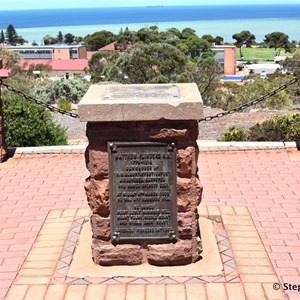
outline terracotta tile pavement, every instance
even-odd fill
[[[290,159],[286,150],[201,152],[199,158],[199,173],[204,189],[202,205],[208,205],[217,211],[225,209],[228,215],[231,208],[225,206],[234,206],[240,213],[248,209],[267,253],[256,248],[257,237],[253,236],[246,219],[238,224],[233,217],[228,226],[236,229],[235,234],[236,243],[232,246],[241,261],[252,258],[258,260],[260,266],[270,259],[281,283],[300,284],[299,262],[300,256],[300,161]],[[11,166],[0,169],[0,298],[4,298],[38,235],[48,213],[52,209],[64,209],[87,208],[83,186],[84,180],[88,175],[82,154],[68,154],[46,155],[22,155]],[[147,299],[170,299],[173,294],[179,299],[203,299],[199,295],[213,299],[235,299],[276,299],[276,294],[271,285],[278,281],[277,277],[269,273],[268,268],[254,269],[250,266],[246,267],[240,275],[242,283],[231,283],[229,288],[223,283],[204,284],[168,284],[160,291],[162,284],[156,289],[154,285],[146,285],[133,286],[128,290],[127,284],[114,286],[96,285],[52,285],[46,290],[43,284],[47,282],[48,270],[52,268],[50,255],[48,263],[36,261],[33,255],[25,264],[43,273],[36,282],[21,282],[10,290],[9,299],[30,299],[31,295],[41,295],[49,300],[52,293],[66,299],[81,295],[100,295],[118,295],[116,299],[120,299],[125,295],[134,295],[136,286],[136,294]],[[52,246],[62,247],[62,242],[59,235],[51,241]],[[291,299],[299,299],[300,295],[297,291],[287,291]],[[38,245],[46,246],[47,241],[37,240]],[[250,251],[240,250],[246,245]],[[73,216],[65,215],[66,220]]]

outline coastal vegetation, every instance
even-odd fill
[[[232,126],[226,131],[221,135],[218,141],[228,142],[229,141],[300,141],[300,116],[299,112],[294,114],[290,114],[283,116],[275,116],[269,120],[257,124],[249,128],[249,130],[245,130],[239,126]]]
[[[13,147],[42,146],[49,145],[47,146],[56,145],[67,145],[67,137],[65,129],[61,127],[53,122],[51,114],[42,107],[24,100],[23,98],[17,95],[10,95],[12,94],[3,96],[3,109],[6,133],[6,142],[8,146]]]
[[[252,100],[276,88],[292,77],[291,75],[276,73],[265,80],[252,76],[251,80],[242,85],[229,82],[221,83],[222,68],[214,58],[214,53],[211,49],[213,44],[223,44],[223,38],[219,36],[214,37],[208,33],[200,38],[192,28],[185,28],[181,30],[174,28],[162,31],[156,26],[142,28],[136,31],[129,30],[129,28],[121,29],[117,35],[105,30],[93,33],[83,38],[77,37],[70,33],[64,35],[60,30],[56,37],[44,36],[44,44],[61,43],[77,43],[81,40],[88,49],[94,52],[88,63],[88,67],[85,71],[92,75],[92,83],[96,84],[117,83],[183,83],[191,82],[196,83],[206,106],[227,110]],[[56,104],[63,109],[69,109],[72,103],[78,103],[89,87],[90,83],[82,79],[62,79],[54,81],[50,81],[47,76],[51,71],[48,66],[44,67],[42,65],[30,66],[27,70],[23,70],[18,66],[19,56],[14,56],[10,51],[0,50],[0,56],[9,64],[13,75],[8,81],[13,85],[26,93],[47,103]],[[263,44],[257,45],[253,34],[246,30],[233,35],[236,45],[239,49],[238,54],[246,60],[254,61],[254,52],[273,60],[274,52],[291,51],[295,44],[286,41],[286,36],[279,33],[271,33],[267,35]],[[14,129],[14,118],[21,119],[20,111],[25,112],[29,122],[43,122],[48,124],[57,139],[50,138],[48,133],[41,134],[38,138],[42,144],[65,143],[63,138],[65,131],[61,128],[51,127],[51,117],[40,112],[41,120],[38,119],[35,107],[31,113],[29,107],[21,106],[20,99],[15,99],[11,102],[19,108],[15,110],[16,115],[6,117]],[[299,84],[296,84],[277,94],[256,106],[256,108],[289,109],[300,103]],[[26,145],[25,140],[31,141],[31,133],[27,133],[27,126],[20,123],[17,128],[18,135],[11,136],[8,140],[11,146],[20,145]],[[297,74],[300,69],[299,51],[295,51],[293,56],[281,64],[291,74]],[[235,138],[245,139],[248,135],[233,127],[226,136],[235,136]],[[114,43],[114,51],[99,51],[99,48]],[[43,80],[35,80],[34,70],[39,70]],[[281,37],[282,42],[275,45],[272,41],[274,36]],[[15,96],[3,94],[6,98]],[[6,114],[12,109],[6,108]],[[30,130],[34,132],[34,127]],[[20,143],[16,142],[20,138]]]

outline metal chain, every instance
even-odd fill
[[[237,107],[227,111],[221,112],[215,115],[205,117],[196,121],[199,123],[205,121],[210,121],[216,118],[220,118],[233,113],[241,111],[251,106],[259,103],[276,94],[285,89],[289,86],[296,83],[300,78],[300,77],[294,77],[294,78],[278,87],[278,88],[268,93],[253,100],[243,104]],[[0,78],[0,86],[2,85],[8,89],[8,90],[13,92],[21,96],[27,100],[37,104],[44,107],[49,110],[53,112],[57,112],[74,118],[79,118],[78,114],[63,110],[51,105],[47,104],[40,100],[34,98],[4,82]]]
[[[278,88],[268,93],[253,100],[243,104],[237,107],[227,111],[221,112],[215,115],[205,117],[196,121],[198,121],[198,123],[205,121],[210,121],[216,118],[220,118],[233,113],[241,111],[251,106],[259,103],[276,94],[285,89],[289,86],[296,83],[300,78],[300,77],[294,77],[294,78],[278,87]]]
[[[8,84],[3,82],[1,78],[0,81],[0,86],[2,85],[8,89],[6,90],[8,90],[17,94],[21,96],[27,100],[37,104],[38,105],[45,107],[47,109],[52,112],[57,112],[61,114],[69,116],[75,118],[79,118],[79,116],[78,114],[63,110],[56,107],[52,105],[46,103],[40,100],[36,99],[17,89]]]

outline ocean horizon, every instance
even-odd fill
[[[186,27],[194,29],[199,36],[206,34],[218,35],[223,37],[226,42],[233,42],[232,35],[243,30],[248,30],[255,34],[257,42],[261,42],[266,34],[276,31],[281,31],[289,35],[290,40],[300,41],[300,5],[218,5],[196,6],[171,6],[137,7],[107,8],[63,9],[0,11],[0,28],[4,30],[9,24],[13,24],[16,29],[18,34],[23,36],[27,41],[41,43],[45,35],[57,36],[59,30],[64,34],[69,33],[83,37],[96,31],[107,30],[117,33],[123,28],[127,27],[132,30],[137,30],[143,27],[158,26],[160,30],[165,30],[169,28],[175,27],[181,30]]]

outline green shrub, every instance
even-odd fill
[[[251,127],[248,132],[244,133],[244,130],[240,127],[232,126],[225,132],[222,135],[217,141],[240,141],[244,140],[253,141],[300,141],[300,113],[295,113],[297,114],[293,114],[282,116],[275,116],[269,120],[267,120],[260,124],[257,124]]]
[[[84,80],[75,78],[76,79],[62,79],[51,82],[45,86],[35,87],[32,92],[34,97],[39,99],[48,103],[56,103],[61,100],[65,100],[66,99],[73,103],[78,103],[85,94],[90,86],[91,85]]]
[[[28,101],[17,95],[3,97],[3,102],[4,124],[6,131],[6,144],[10,147],[46,146],[57,145],[67,145],[67,137],[65,129],[62,128],[54,123],[52,119],[51,114],[42,107]]]
[[[235,141],[244,141],[246,138],[246,136],[242,127],[236,126],[233,126],[229,127],[228,131],[224,132],[220,138],[217,140],[222,142]]]
[[[57,107],[62,110],[66,111],[70,111],[72,107],[72,103],[70,101],[66,100],[61,100],[57,103]]]
[[[237,69],[240,71],[242,71],[244,67],[243,65],[237,65]]]
[[[300,114],[291,114],[293,115],[280,116],[276,116],[266,121],[261,124],[258,124],[250,128],[250,131],[248,135],[248,140],[253,141],[259,140],[262,141],[300,141]]]

